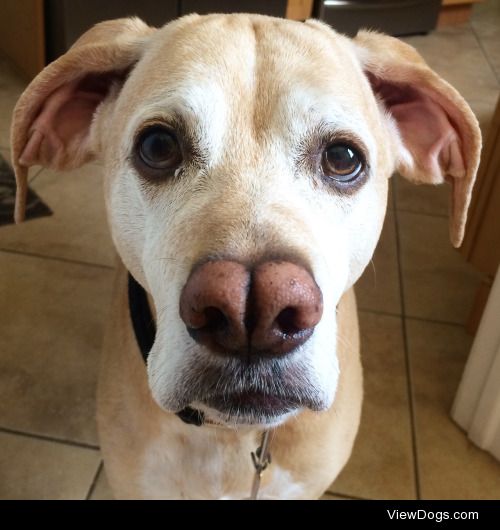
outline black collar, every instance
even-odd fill
[[[128,293],[129,311],[136,340],[145,363],[147,363],[149,353],[153,345],[155,339],[156,329],[154,319],[149,306],[146,292],[138,282],[128,273]],[[176,413],[181,420],[188,424],[199,426],[203,425],[205,420],[203,412],[194,409],[189,406]]]

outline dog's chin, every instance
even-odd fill
[[[203,402],[194,402],[192,406],[203,413],[208,423],[236,428],[274,428],[283,424],[289,419],[299,413],[302,407],[290,405],[278,398],[271,396],[266,396],[250,394],[228,397],[212,397]]]
[[[302,410],[322,411],[328,409],[332,404],[335,392],[335,371],[332,367],[332,377],[326,377],[325,373],[313,368],[306,351],[298,349],[286,356],[274,358],[240,358],[209,355],[201,349],[192,351],[190,356],[186,356],[185,364],[177,367],[175,380],[166,381],[161,376],[166,372],[158,370],[151,362],[148,366],[152,396],[161,408],[170,412],[178,412],[188,407],[202,412],[208,422],[230,426],[273,427],[282,424]]]

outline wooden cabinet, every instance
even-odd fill
[[[287,0],[286,18],[296,20],[305,20],[311,17],[313,12],[313,0]]]
[[[463,245],[461,250],[464,255],[474,266],[487,275],[493,277],[500,262],[500,97],[485,142],[469,214],[469,219]]]
[[[492,280],[500,263],[500,98],[499,98],[492,122],[486,137],[476,183],[473,194],[465,236],[461,251],[467,260],[486,276],[478,291],[473,309],[468,324],[468,328],[473,334],[478,325],[490,291]]]
[[[468,22],[472,14],[472,10],[475,3],[482,1],[483,0],[442,0],[442,6],[438,20],[438,28],[440,27],[461,24]]]

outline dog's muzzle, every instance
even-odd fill
[[[311,336],[322,315],[323,309],[322,294],[312,276],[303,266],[287,261],[274,260],[262,262],[251,269],[236,261],[224,260],[212,260],[201,264],[193,269],[182,291],[180,299],[180,315],[191,337],[219,361],[210,370],[204,362],[203,374],[197,374],[195,386],[198,390],[197,401],[228,416],[237,416],[240,422],[249,423],[283,415],[304,406],[317,409],[310,386],[304,376],[305,368],[299,368],[300,362],[288,360]]]

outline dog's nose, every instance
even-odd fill
[[[322,315],[322,296],[319,288],[309,272],[300,265],[284,261],[268,261],[260,264],[250,273],[242,264],[227,260],[218,260],[204,263],[193,270],[181,294],[180,305],[180,314],[191,336],[214,352],[234,355],[251,354],[274,356],[286,354],[305,342],[311,335]]]

